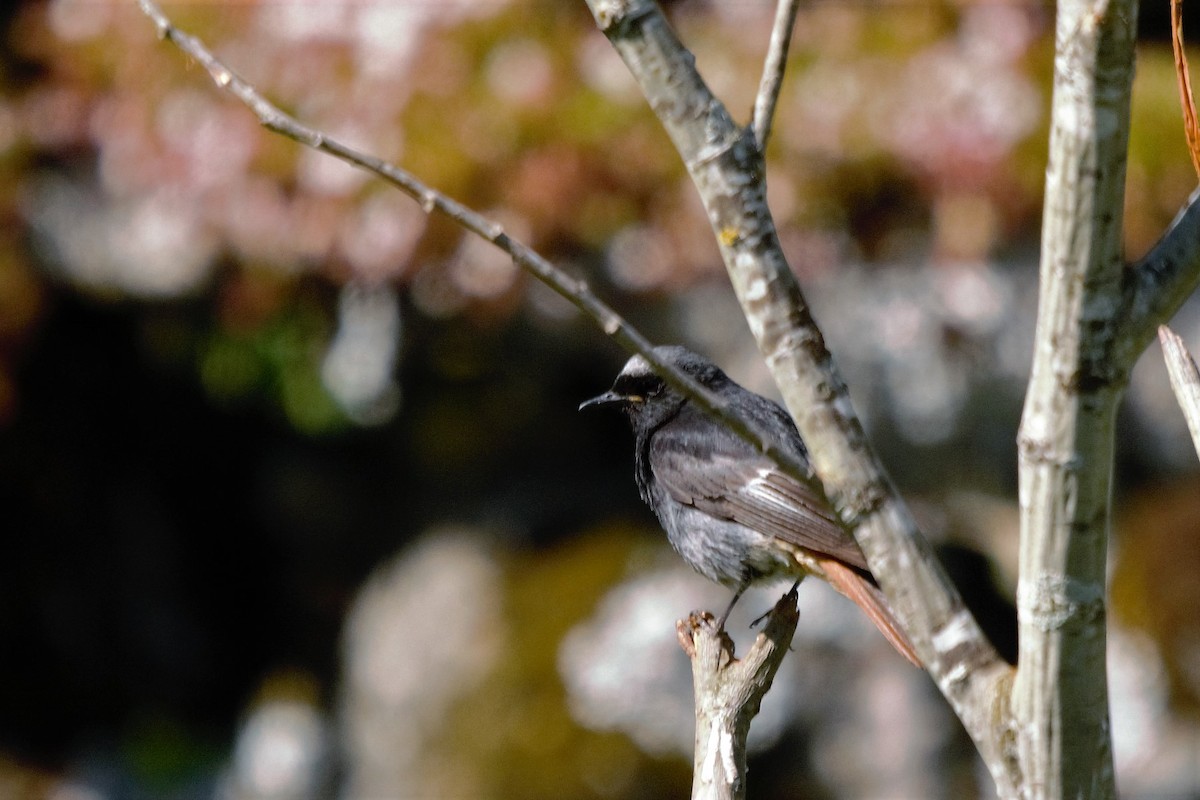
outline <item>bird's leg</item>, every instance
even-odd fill
[[[773,609],[766,612],[751,622],[749,627],[755,628],[768,617],[769,617]],[[785,596],[796,594],[798,587],[805,576],[803,574],[798,578],[797,578]]]
[[[736,589],[732,598],[728,605],[718,620],[717,626],[717,630],[724,630],[727,619],[739,599],[749,586],[752,579],[748,576],[743,578]]]

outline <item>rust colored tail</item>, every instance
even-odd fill
[[[839,561],[822,558],[820,564],[824,571],[826,580],[838,591],[859,606],[871,621],[898,652],[919,668],[923,667],[911,643],[903,632],[891,611],[881,590],[867,578],[849,566]]]

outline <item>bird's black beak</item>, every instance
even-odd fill
[[[582,410],[591,406],[617,404],[626,404],[630,399],[614,391],[610,390],[600,395],[587,400],[580,404],[578,410]]]

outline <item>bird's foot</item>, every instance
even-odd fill
[[[715,617],[710,611],[700,609],[696,609],[690,612],[689,617],[697,626],[701,626],[715,633],[719,633],[725,630],[725,619],[724,615],[719,618]]]
[[[762,623],[769,618],[779,605],[777,602],[776,606],[754,619],[750,624],[751,629],[757,628]],[[802,579],[801,577],[794,582],[789,590],[781,598],[780,602],[787,598],[796,599],[798,592],[798,588]]]

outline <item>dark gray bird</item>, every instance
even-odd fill
[[[635,476],[642,499],[655,511],[673,547],[697,572],[734,590],[734,595],[719,624],[723,624],[742,593],[753,583],[788,576],[800,579],[811,574],[825,580],[860,607],[899,653],[920,667],[919,659],[891,612],[856,542],[837,522],[834,514],[814,488],[787,475],[769,458],[707,414],[655,374],[645,359],[636,355],[627,362],[609,391],[579,406],[615,405],[627,412],[635,437]],[[781,406],[738,385],[710,361],[680,346],[657,347],[654,353],[729,402],[733,411],[765,433],[801,463],[808,464],[808,452],[790,416]]]

